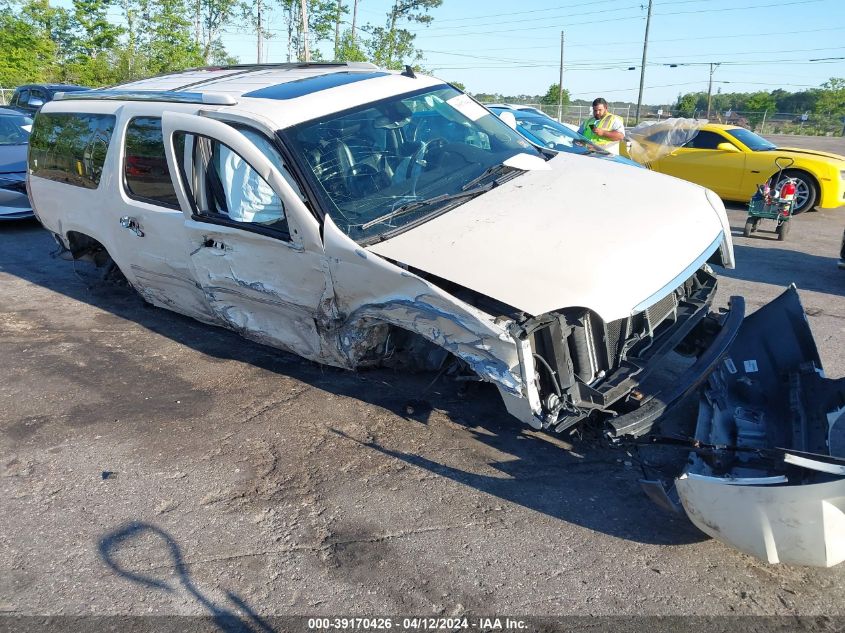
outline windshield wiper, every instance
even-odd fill
[[[373,226],[387,221],[399,216],[426,206],[434,205],[443,202],[464,198],[470,198],[490,190],[496,185],[492,183],[466,191],[462,191],[450,194],[443,194],[426,199],[408,202],[396,208],[390,212],[382,216],[376,218],[360,226],[361,230],[365,230]]]
[[[484,170],[480,175],[464,184],[462,187],[462,191],[467,191],[488,177],[494,174],[498,174],[502,175],[517,170],[517,168],[506,165],[502,163],[500,164],[494,165]]]

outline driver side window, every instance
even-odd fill
[[[686,146],[687,148],[698,149],[715,150],[720,143],[727,143],[729,141],[720,135],[710,131],[699,131],[696,135]]]
[[[283,202],[267,181],[238,153],[223,143],[208,137],[178,133],[173,137],[177,144],[184,142],[186,148],[192,148],[190,157],[186,158],[184,178],[189,194],[193,199],[195,213],[199,218],[216,223],[256,228],[263,232],[269,231],[290,240],[286,214]],[[286,174],[282,159],[267,140],[265,147],[257,145],[282,173]],[[254,136],[263,139],[260,135],[250,132],[246,136],[255,142]],[[298,192],[298,186],[293,189]]]

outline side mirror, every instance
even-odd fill
[[[716,149],[720,151],[736,153],[740,152],[739,148],[738,148],[731,143],[727,142],[722,142],[717,145]]]
[[[35,108],[39,108],[44,105],[44,103],[43,99],[36,97],[34,97],[29,100],[28,105]]]

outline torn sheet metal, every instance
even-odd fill
[[[845,379],[832,380],[824,377],[818,352],[794,285],[782,295],[746,318],[728,355],[703,388],[695,438],[697,450],[691,454],[688,468],[675,482],[680,501],[691,521],[703,532],[731,546],[769,562],[828,567],[845,561]]]
[[[339,313],[338,354],[345,358],[350,367],[357,367],[367,349],[374,344],[374,328],[388,324],[419,335],[464,361],[482,379],[496,384],[505,398],[527,399],[536,386],[520,381],[519,360],[513,340],[504,328],[493,321],[492,317],[453,297],[428,281],[364,250],[337,229],[331,219],[327,217],[324,228],[325,246]],[[530,424],[537,412],[530,411],[522,419]],[[360,279],[367,279],[366,285],[361,284]]]

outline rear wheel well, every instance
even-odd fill
[[[97,269],[103,269],[102,280],[121,285],[128,283],[126,278],[103,244],[89,235],[75,231],[69,231],[66,236],[68,249],[74,261],[85,261],[93,263]]]
[[[71,254],[75,260],[93,262],[98,268],[114,263],[106,248],[98,241],[90,236],[80,232],[74,231],[69,231],[66,236],[68,248]]]

